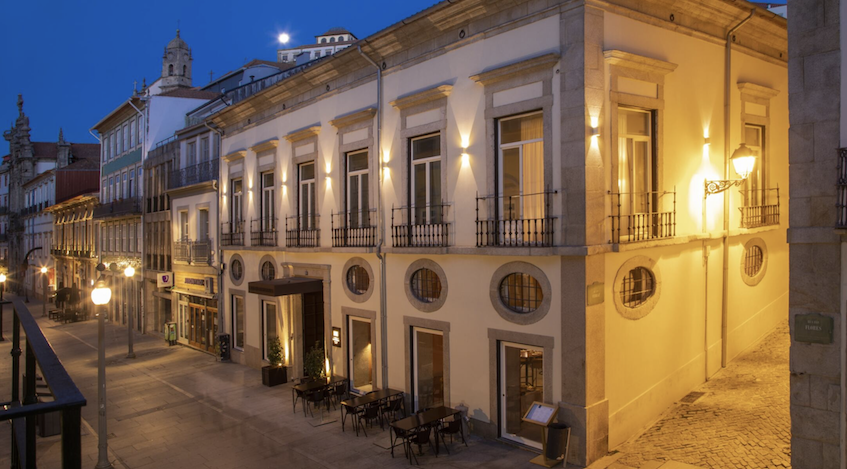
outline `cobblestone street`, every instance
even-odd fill
[[[787,324],[778,328],[752,349],[738,357],[695,391],[705,393],[691,404],[679,403],[641,436],[617,448],[616,462],[604,466],[610,469],[690,467],[662,463],[669,461],[688,464],[703,468],[728,469],[790,468],[789,356],[790,332]]]

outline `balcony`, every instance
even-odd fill
[[[210,265],[212,255],[211,248],[211,241],[207,238],[205,239],[194,241],[191,245],[191,262],[194,264],[199,264]]]
[[[392,228],[391,234],[393,247],[446,247],[449,243],[449,223],[444,222],[448,206],[444,203],[422,207],[412,207],[392,208],[391,224]],[[429,223],[422,222],[427,219],[428,214]]]
[[[286,219],[286,247],[320,247],[320,219],[319,215],[313,215],[311,218],[307,217],[290,217]]]
[[[741,214],[741,228],[754,228],[775,225],[779,225],[780,221],[779,212],[779,191],[778,187],[774,189],[750,190],[741,191],[742,196],[746,204],[744,207],[739,207]]]
[[[331,214],[332,247],[371,247],[376,245],[377,238],[376,227],[376,222],[377,214],[375,209],[349,212],[341,212]]]
[[[611,193],[612,198],[611,233],[611,243],[617,244],[675,237],[676,219],[676,190],[669,192]]]
[[[260,219],[251,221],[251,246],[277,246],[277,229],[276,227],[277,221],[276,217],[271,219]]]
[[[241,220],[236,222],[230,222],[222,224],[221,243],[222,246],[244,246],[244,221]]]
[[[180,262],[190,263],[191,259],[191,240],[182,239],[174,242],[173,247],[173,260]]]
[[[171,172],[169,179],[171,189],[175,189],[213,180],[217,180],[219,176],[219,159],[214,159]]]
[[[476,247],[549,247],[553,245],[554,225],[555,217],[550,216],[551,197],[558,191],[546,191],[537,193],[502,196],[485,196],[476,198]]]
[[[103,219],[124,216],[137,215],[141,215],[141,203],[140,199],[134,198],[115,200],[110,203],[101,204],[94,208],[93,218],[98,219]]]

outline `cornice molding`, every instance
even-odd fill
[[[771,99],[779,94],[779,90],[748,82],[741,82],[737,84],[737,86],[741,93],[764,99]]]
[[[390,102],[390,105],[400,110],[448,97],[452,91],[453,87],[452,85],[441,85],[401,97],[396,100]]]
[[[239,150],[241,151],[236,151],[223,156],[222,159],[227,162],[231,163],[240,159],[243,159],[246,155],[246,150]]]
[[[338,129],[352,125],[369,119],[373,119],[377,111],[375,107],[371,107],[366,109],[341,116],[329,122],[330,124]]]
[[[293,143],[312,137],[317,136],[321,129],[321,125],[316,125],[308,127],[290,133],[284,137],[288,142]]]
[[[629,68],[652,73],[657,73],[663,76],[672,72],[679,66],[673,63],[618,50],[604,50],[604,56],[607,63],[611,65],[616,65]]]
[[[546,54],[503,66],[468,77],[473,81],[486,86],[494,83],[541,70],[551,67],[560,60],[559,54],[553,53]]]
[[[252,146],[250,148],[251,152],[257,153],[269,150],[276,149],[280,139],[274,138],[269,140],[268,140]]]

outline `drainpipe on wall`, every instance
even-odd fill
[[[722,308],[721,331],[722,346],[721,367],[725,368],[727,363],[728,335],[728,267],[729,259],[728,250],[729,214],[729,192],[725,192],[723,196],[723,226],[722,249],[723,264],[722,269]],[[732,42],[734,33],[755,16],[755,7],[748,16],[728,31],[726,37],[725,70],[725,86],[724,95],[725,101],[724,128],[724,172],[723,179],[728,180],[730,174],[729,170],[730,144],[731,95],[730,91],[731,73],[731,58]]]
[[[223,254],[220,243],[221,239],[221,197],[220,190],[222,178],[222,166],[219,161],[219,166],[218,183],[214,185],[216,195],[217,217],[217,228],[216,249],[218,256],[218,294],[219,298],[218,313],[219,335],[224,329],[224,313],[225,307],[223,303],[224,297],[222,288],[223,284],[224,263]],[[218,145],[218,153],[217,157],[219,160],[222,146],[223,131],[209,125],[207,120],[203,121],[204,126],[214,132],[219,136],[221,141]],[[230,351],[232,348],[232,342],[234,339],[234,330],[230,337]],[[213,339],[218,340],[218,338]]]
[[[146,320],[146,311],[142,316],[144,309],[146,285],[145,273],[146,267],[144,262],[146,247],[146,243],[142,241],[141,259],[140,266],[141,290],[141,298],[140,302],[137,306],[137,314],[139,317],[139,322],[136,326],[141,328],[143,334],[146,327],[141,322],[143,316]],[[146,140],[147,116],[132,103],[132,97],[126,101],[143,119],[144,126],[141,133],[142,143],[141,165],[142,169],[146,158],[145,149],[147,141]],[[141,211],[142,215],[140,219],[142,240],[145,239],[144,234],[145,230],[144,221],[144,209],[141,196],[143,195],[143,180],[137,184],[139,197],[139,204],[141,204]],[[132,350],[132,334],[131,332],[128,339],[130,342],[130,350]],[[127,312],[128,322],[131,326],[132,320]],[[147,101],[147,98],[141,97],[140,101]],[[136,356],[130,352],[133,358]],[[156,330],[158,331],[158,325]]]
[[[384,243],[384,229],[382,199],[383,176],[381,142],[382,112],[382,68],[364,53],[359,44],[358,51],[371,65],[377,69],[377,156],[376,160],[379,166],[379,179],[377,195],[378,217],[378,241],[376,252],[380,265],[380,308],[381,364],[382,371],[381,375],[381,387],[384,389],[388,388],[388,344],[386,300],[386,256],[381,250]]]

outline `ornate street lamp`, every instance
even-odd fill
[[[719,180],[705,180],[705,197],[725,191],[733,186],[742,184],[752,172],[756,161],[756,157],[752,150],[742,143],[733,153],[730,159],[736,172],[740,177],[740,179]]]
[[[98,280],[91,294],[91,298],[95,306],[95,310],[101,310],[97,313],[98,319],[98,441],[98,462],[94,469],[112,469],[112,466],[108,459],[107,448],[106,390],[105,371],[105,352],[104,337],[106,308],[97,308],[107,305],[111,298],[112,292],[110,288],[108,288],[103,280]]]
[[[129,313],[127,306],[130,300],[126,299],[128,295],[124,294],[124,309],[127,313],[127,322],[128,344],[128,349],[127,358],[136,358],[133,349],[133,338],[132,323],[133,315]],[[130,265],[125,268],[124,273],[125,276],[130,279],[135,275],[135,269]],[[129,288],[127,284],[125,293],[128,292]]]
[[[47,315],[46,310],[48,299],[48,279],[46,275],[48,271],[47,267],[42,266],[40,270],[42,277],[42,290],[44,298],[43,297],[42,312],[42,317],[45,317]]]
[[[3,297],[5,288],[6,276],[5,274],[0,273],[0,301],[3,301],[4,299]]]

